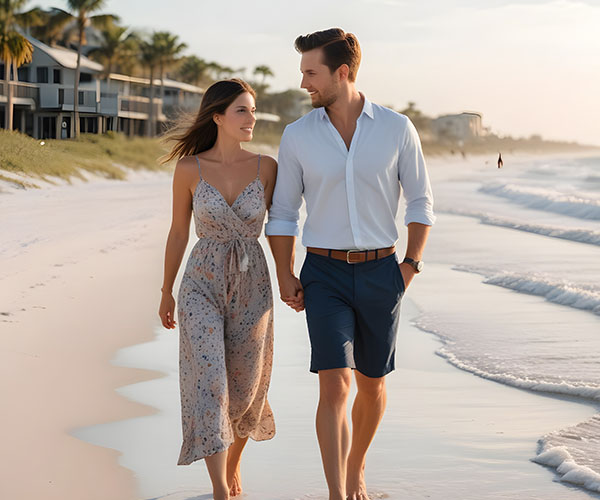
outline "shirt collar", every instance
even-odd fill
[[[363,108],[359,117],[359,119],[362,114],[366,114],[369,118],[374,119],[373,105],[363,93],[359,91],[359,93],[364,99],[364,103]],[[324,107],[318,108],[319,117],[322,119],[329,119]]]

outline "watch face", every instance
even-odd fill
[[[416,270],[417,272],[421,272],[423,268],[423,263],[422,261],[418,261],[414,264],[416,264]]]

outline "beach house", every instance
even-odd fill
[[[482,114],[474,112],[465,112],[458,114],[452,114],[440,116],[431,121],[431,130],[435,137],[440,140],[450,140],[466,142],[485,135],[486,131],[482,124]]]
[[[81,133],[103,133],[107,131],[117,131],[132,135],[149,135],[152,120],[158,134],[179,112],[198,110],[203,92],[203,88],[169,79],[155,79],[153,83],[153,113],[151,113],[150,79],[112,73],[107,75],[102,65],[82,55],[78,96],[80,127]],[[61,47],[51,47],[34,38],[27,36],[34,48],[32,62],[18,69],[18,81],[12,81],[14,113],[13,128],[38,139],[54,138],[65,139],[74,136],[73,109],[77,52]],[[8,92],[7,85],[0,85],[0,127],[4,127]],[[0,80],[5,78],[5,65],[0,62]]]

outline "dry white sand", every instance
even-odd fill
[[[153,408],[131,402],[113,391],[116,387],[157,376],[155,372],[113,366],[109,362],[118,348],[148,340],[156,323],[156,310],[162,276],[161,260],[170,214],[170,176],[166,174],[138,174],[129,182],[101,181],[0,195],[0,337],[0,392],[2,396],[0,474],[0,497],[13,500],[90,499],[114,500],[135,498],[137,486],[132,472],[118,465],[116,451],[91,445],[68,435],[72,428],[153,413]]]

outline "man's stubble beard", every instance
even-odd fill
[[[338,89],[334,87],[331,91],[326,94],[322,94],[319,92],[321,98],[311,102],[313,108],[318,108],[323,107],[327,108],[335,103],[338,97]]]

